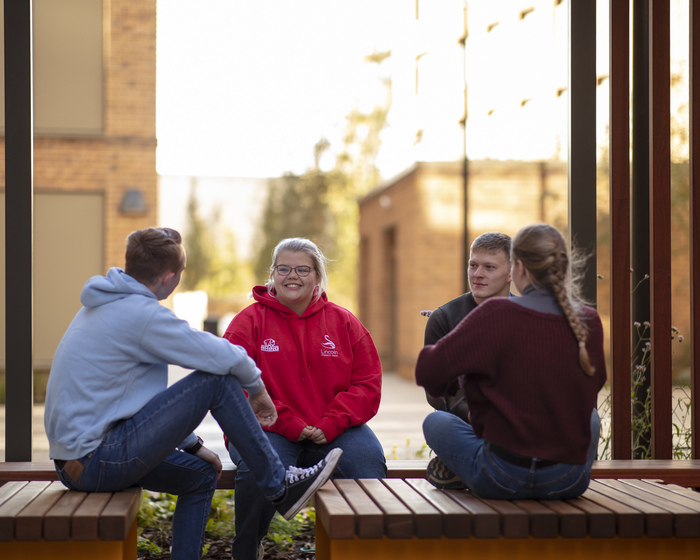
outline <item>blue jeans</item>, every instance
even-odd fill
[[[311,467],[324,458],[334,448],[341,448],[343,453],[334,473],[334,478],[384,478],[386,474],[386,461],[382,447],[372,430],[366,425],[360,425],[347,430],[330,443],[319,445],[307,440],[300,442],[293,442],[278,434],[271,432],[265,432],[272,446],[277,452],[284,466]],[[262,494],[252,479],[251,470],[246,459],[239,454],[237,445],[229,444],[229,452],[232,460],[238,467],[235,490],[235,537],[232,544],[232,557],[236,560],[256,560],[260,542],[267,533],[275,510]]]
[[[148,490],[178,495],[172,526],[172,559],[200,559],[204,541],[204,531],[217,481],[215,465],[194,456],[175,449],[196,428],[209,410],[229,438],[253,468],[255,484],[266,501],[283,496],[285,468],[263,432],[237,379],[229,374],[224,376],[195,371],[154,397],[133,417],[119,422],[107,433],[98,447],[80,460],[85,469],[76,481],[57,465],[58,476],[65,485],[74,490],[96,492],[111,492],[134,486],[140,486]]]
[[[600,431],[600,418],[595,408],[590,418],[592,435],[586,464],[572,464],[558,463],[551,466],[536,468],[535,461],[528,467],[514,465],[491,452],[488,442],[476,436],[471,425],[450,413],[438,411],[427,416],[422,426],[427,444],[436,454],[464,483],[470,490],[480,497],[492,499],[569,499],[581,495],[588,487],[592,463],[596,456]]]

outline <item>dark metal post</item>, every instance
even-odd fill
[[[596,119],[596,3],[589,0],[571,0],[569,7],[569,125],[568,183],[569,189],[569,233],[572,244],[586,252],[590,257],[583,281],[582,296],[594,305],[597,300],[596,247],[597,241],[596,174],[597,164],[595,123]]]
[[[32,74],[32,0],[6,0],[4,4],[5,110],[6,232],[6,260],[5,264],[6,290],[6,461],[30,461],[32,456],[33,368],[32,354],[33,346],[33,105]]]

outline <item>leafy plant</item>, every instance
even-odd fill
[[[643,460],[651,458],[651,446],[644,435],[650,432],[652,396],[650,391],[640,391],[646,384],[646,377],[650,365],[652,346],[649,337],[650,322],[646,321],[644,323],[634,322],[637,335],[637,342],[632,352],[631,404],[632,408],[632,456]],[[686,383],[674,389],[673,420],[674,439],[673,448],[673,456],[677,459],[689,459],[691,451],[691,431],[689,423],[690,413],[690,386]],[[602,420],[601,436],[599,448],[599,459],[611,459],[611,394],[609,390],[598,409]],[[683,336],[672,326],[671,338],[679,345],[683,340]],[[645,397],[639,398],[640,393]]]

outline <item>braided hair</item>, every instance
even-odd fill
[[[521,260],[534,287],[543,287],[552,293],[566,318],[579,346],[579,362],[584,372],[591,377],[596,369],[591,365],[586,346],[588,331],[573,305],[576,298],[575,287],[571,281],[569,271],[570,260],[564,239],[560,232],[553,227],[545,224],[536,224],[521,229],[512,240],[512,261]]]

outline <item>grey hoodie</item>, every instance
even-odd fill
[[[170,310],[161,305],[153,292],[119,268],[111,268],[106,277],[96,276],[86,282],[81,295],[82,307],[63,336],[55,354],[47,387],[45,414],[45,428],[49,443],[51,459],[67,460],[80,458],[97,448],[107,431],[118,421],[132,417],[157,394],[167,388],[167,365],[172,364],[222,375],[235,375],[249,393],[256,394],[264,387],[258,368],[242,348],[212,334],[193,329]],[[187,447],[195,442],[195,437],[192,433],[180,446]]]

